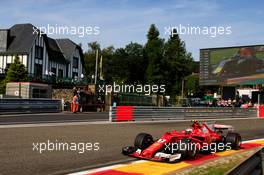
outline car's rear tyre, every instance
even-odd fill
[[[231,148],[236,150],[240,148],[242,138],[241,140],[241,138],[240,134],[236,133],[228,133],[225,140],[226,144],[228,144],[232,147]]]
[[[153,142],[153,137],[149,134],[145,133],[141,133],[136,136],[134,144],[135,148],[144,149],[146,149],[148,147],[152,144],[153,144],[154,140]]]

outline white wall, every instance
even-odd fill
[[[45,42],[44,43],[44,38],[39,36],[37,36],[30,50],[28,62],[28,73],[33,74],[34,74],[34,67],[35,63],[41,64],[42,66],[42,74],[45,75],[45,73],[47,66],[48,59],[48,55]],[[43,47],[43,60],[39,60],[35,59],[35,47],[38,46]]]

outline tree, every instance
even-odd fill
[[[160,38],[159,37],[159,32],[155,25],[153,24],[152,23],[148,32],[147,37],[148,40],[145,46],[145,55],[148,61],[148,64],[146,72],[147,83],[160,86],[164,84],[165,84],[164,73],[163,61],[164,57],[163,55],[164,49],[164,40]],[[158,89],[157,96],[157,105],[159,105],[159,101],[160,89]]]
[[[131,42],[130,44],[126,45],[125,50],[126,56],[127,54],[126,62],[128,75],[127,79],[127,83],[131,83],[133,84],[135,83],[140,84],[144,84],[146,79],[145,72],[147,68],[147,64],[148,62],[146,58],[144,57],[143,53],[143,46],[137,43],[133,43]]]
[[[159,31],[153,23],[149,29],[147,35],[147,43],[143,46],[140,44],[131,42],[123,48],[116,49],[112,46],[100,50],[100,46],[96,41],[88,44],[89,50],[84,54],[85,58],[87,77],[91,77],[94,73],[95,67],[96,50],[99,50],[99,60],[101,55],[103,55],[103,71],[105,82],[108,84],[114,83],[139,84],[165,85],[166,90],[165,94],[173,96],[178,95],[181,91],[182,80],[193,72],[196,72],[197,66],[194,62],[191,54],[186,51],[185,44],[180,38],[175,29],[167,41],[159,37]]]
[[[199,89],[199,78],[198,74],[192,74],[188,76],[184,79],[186,79],[185,84],[185,88],[187,92],[188,96],[191,92],[194,96],[195,95],[199,92],[200,87]]]
[[[182,41],[177,33],[176,29],[174,29],[168,40],[165,44],[164,49],[164,62],[163,62],[165,74],[166,90],[167,94],[172,95],[176,95],[180,93],[181,89],[181,83],[185,77],[191,73],[193,59],[190,53],[186,52],[185,45],[186,44]]]
[[[109,84],[113,82],[113,76],[114,78],[113,69],[113,59],[115,51],[115,48],[113,46],[109,46],[109,47],[103,49],[101,53],[103,57],[103,62],[102,66],[103,68],[103,72],[104,78],[106,83]],[[121,66],[123,65],[118,65]]]
[[[6,81],[5,80],[1,80],[0,83],[0,94],[5,94],[6,86]]]
[[[98,49],[99,55],[101,51],[100,46],[97,42],[90,42],[92,43],[88,43],[88,50],[85,54],[84,52],[84,60],[85,64],[84,68],[85,70],[84,74],[85,72],[85,78],[86,76],[87,80],[90,80],[91,82],[92,77],[95,73],[95,66],[96,52]],[[99,58],[98,59],[99,61]]]
[[[112,77],[112,82],[120,83],[124,82],[127,83],[128,81],[129,72],[128,69],[128,56],[125,49],[123,48],[120,48],[116,49],[111,61],[111,66],[109,68],[111,73],[110,73]]]
[[[16,57],[14,61],[15,62],[11,64],[7,72],[6,79],[5,77],[6,82],[20,82],[27,81],[28,75],[27,77],[27,72],[25,66],[20,62],[18,57]]]
[[[164,42],[163,40],[159,38],[159,32],[155,25],[153,23],[150,27],[150,28],[147,35],[148,40],[145,46],[145,55],[148,61],[148,64],[146,72],[147,82],[151,84],[155,84],[160,85],[164,83],[164,79],[162,75],[163,75],[162,64],[163,54]]]

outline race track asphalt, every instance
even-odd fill
[[[150,133],[156,138],[162,135],[165,131],[169,131],[175,129],[180,130],[190,126],[190,122],[183,122],[167,121],[165,122],[119,123],[109,124],[111,123],[89,123],[77,125],[46,126],[36,125],[29,127],[25,126],[17,127],[8,126],[0,127],[0,174],[6,175],[15,174],[25,175],[32,174],[63,174],[101,166],[117,162],[127,161],[134,159],[126,157],[121,154],[121,147],[128,145],[133,145],[135,136],[140,132],[145,132]],[[97,151],[86,151],[85,153],[81,154],[74,151],[47,151],[40,154],[40,153],[35,150],[33,152],[33,143],[42,142],[47,142],[48,140],[52,142],[82,143],[85,142],[94,143],[98,142],[100,149]],[[242,136],[244,140],[247,139],[264,138],[264,119],[236,119],[238,120],[218,121],[217,123],[233,125]]]

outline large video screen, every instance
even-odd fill
[[[223,48],[201,49],[200,52],[200,85],[221,85],[234,84],[234,85],[242,83],[256,80],[260,78],[264,78],[264,45],[259,45],[257,46],[249,46],[235,47]]]

